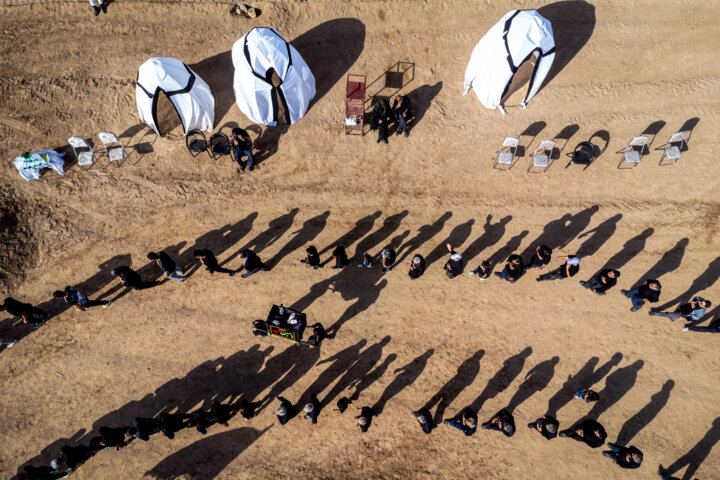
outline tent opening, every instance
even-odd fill
[[[163,90],[160,90],[155,96],[154,115],[157,120],[157,127],[160,135],[163,136],[172,132],[179,127],[182,129],[182,123],[178,112],[172,102]],[[182,131],[178,134],[182,135]]]
[[[528,85],[529,89],[529,83],[537,64],[539,57],[539,53],[536,49],[518,68],[501,99],[500,105],[507,105],[514,93],[521,89],[524,85]],[[514,105],[519,105],[528,93],[525,91],[509,104]]]

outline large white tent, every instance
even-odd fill
[[[555,44],[551,24],[535,10],[515,10],[509,12],[483,36],[474,49],[465,73],[463,96],[472,88],[483,105],[487,108],[493,109],[497,108],[504,113],[501,100],[507,91],[519,67],[533,56],[539,57],[530,78],[528,91],[521,104],[523,109],[538,91],[549,71],[555,56]]]
[[[141,65],[138,71],[136,90],[136,102],[141,119],[151,127],[156,133],[160,134],[157,125],[157,104],[160,92],[164,92],[174,106],[180,118],[186,135],[191,129],[197,129],[211,131],[214,123],[214,98],[208,85],[194,72],[186,65],[178,59],[166,57],[151,58]]]
[[[239,108],[252,121],[271,126],[276,125],[279,120],[289,124],[295,123],[306,113],[309,103],[315,95],[315,79],[306,63],[294,47],[284,40],[274,28],[254,28],[236,41],[232,49],[232,58],[235,71],[234,76],[234,91]],[[278,118],[284,110],[284,118]]]

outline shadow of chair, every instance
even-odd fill
[[[542,121],[538,121],[529,125],[518,137],[520,139],[520,143],[517,148],[516,156],[521,157],[525,156],[526,152],[535,139],[543,129],[547,126],[546,122]]]
[[[155,151],[153,146],[158,137],[154,131],[146,125],[141,123],[131,127],[118,136],[119,139],[126,139],[123,143],[128,154],[124,162],[128,164],[130,158],[134,153],[138,158],[129,166],[137,166],[144,156]],[[153,141],[146,140],[146,137],[151,137]]]

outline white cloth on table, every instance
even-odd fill
[[[64,163],[63,158],[65,153],[60,154],[53,150],[43,150],[27,155],[29,156],[20,155],[12,161],[22,177],[26,180],[41,179],[40,171],[45,168],[51,168],[57,171],[59,174],[64,175]]]

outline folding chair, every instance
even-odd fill
[[[126,157],[125,149],[114,132],[100,132],[98,136],[109,159],[110,163],[119,162],[116,166],[119,168],[128,168],[126,167],[121,167],[120,164]]]
[[[218,132],[213,134],[210,138],[210,150],[212,158],[215,159],[222,156],[230,155],[231,150],[229,138],[224,133]]]
[[[632,164],[632,168],[636,167],[641,162],[642,154],[649,139],[649,137],[645,135],[636,136],[628,143],[623,152],[623,158],[625,163]],[[623,160],[618,167],[623,164]]]
[[[207,152],[208,147],[206,139],[204,134],[201,130],[193,129],[188,132],[186,139],[186,147],[193,157],[197,157],[200,153]]]
[[[497,153],[497,159],[494,168],[499,170],[508,171],[512,168],[519,143],[519,138],[513,137],[506,137]],[[498,168],[499,165],[505,165],[509,168]]]
[[[549,166],[549,162],[556,144],[555,140],[542,140],[532,156],[532,165],[528,168],[528,172],[533,173],[544,173]],[[543,170],[535,171],[531,170],[535,167],[541,168]]]
[[[663,151],[663,155],[661,158],[659,165],[662,166],[675,164],[678,160],[682,158],[682,150],[689,136],[690,132],[688,131],[681,131],[673,134],[664,146],[660,147]],[[662,164],[665,157],[673,163]]]
[[[596,146],[589,141],[584,141],[577,144],[573,152],[567,154],[571,159],[566,168],[570,166],[570,164],[576,164],[585,165],[584,170],[593,162],[596,157]]]
[[[77,161],[78,166],[83,167],[88,167],[86,171],[99,170],[90,168],[95,162],[95,154],[94,152],[88,143],[83,137],[78,136],[74,136],[67,139],[72,149]]]

